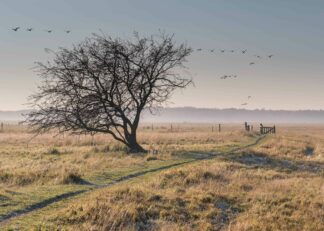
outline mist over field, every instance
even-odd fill
[[[184,107],[176,107],[174,108],[161,108],[157,110],[154,110],[153,114],[147,111],[142,115],[142,122],[163,123],[173,122],[180,123],[186,122],[189,123],[240,123],[246,121],[254,123],[305,123],[309,124],[324,123],[324,110],[300,110],[296,111],[282,110],[266,110],[262,109],[258,110],[234,109],[214,109],[206,108]],[[0,111],[0,121],[20,121],[24,120],[23,114],[29,113],[29,110],[20,110],[18,111]]]
[[[161,109],[153,114],[153,115],[147,112],[143,115],[143,121],[150,122],[195,122],[193,123],[201,122],[206,123],[220,122],[231,123],[238,123],[246,121],[251,122],[260,122],[267,123],[265,122],[280,123],[324,123],[324,111],[320,110],[302,110],[298,111],[278,110],[257,110],[235,109],[210,109],[204,108],[185,107],[181,108],[165,108]]]

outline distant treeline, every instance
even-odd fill
[[[184,122],[205,123],[241,123],[246,121],[249,122],[260,123],[258,122],[267,123],[324,123],[324,110],[301,110],[297,111],[279,110],[257,110],[235,109],[212,109],[188,107],[179,107],[175,108],[161,108],[154,110],[154,114],[152,115],[148,112],[143,113],[142,122],[164,123],[173,122],[180,123]],[[21,121],[25,118],[22,116],[30,111],[28,110],[23,110],[19,111],[0,111],[0,121]]]
[[[7,122],[14,121],[16,122],[25,120],[24,119],[23,115],[31,111],[29,110],[20,110],[16,111],[0,111],[0,121],[3,122]]]
[[[235,109],[209,109],[205,108],[183,107],[176,108],[161,108],[154,113],[154,115],[150,115],[147,111],[142,117],[143,121],[148,122],[193,122],[202,123],[200,122],[215,123],[219,122],[226,123],[241,123],[245,121],[249,122],[253,122],[274,123],[324,123],[324,110],[301,110],[297,111],[279,110],[257,110]]]

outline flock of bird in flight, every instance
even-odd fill
[[[225,52],[233,53],[237,52],[238,53],[245,54],[247,53],[247,49],[239,50],[230,50],[220,49],[219,51],[222,53],[227,53]],[[275,55],[271,54],[270,55],[262,56],[258,55],[254,55],[255,58],[261,59],[265,58],[270,59]],[[219,78],[223,80],[224,80],[228,78],[237,78],[237,75],[224,75]],[[16,32],[19,30],[21,30],[21,27],[15,27],[11,29]],[[215,49],[207,49],[208,52],[213,53],[217,50]],[[33,28],[26,28],[26,31],[31,32],[35,29]],[[52,29],[47,29],[49,30],[45,30],[45,32],[50,33],[54,32],[53,31]],[[197,52],[201,52],[204,50],[201,48],[196,49]],[[68,34],[72,31],[70,30],[64,30],[65,33]],[[242,103],[241,106],[245,106],[248,105],[248,102],[244,102],[246,103]],[[250,62],[249,65],[255,65],[255,62]],[[247,99],[248,101],[253,97],[249,96],[248,95]]]
[[[12,30],[16,32],[22,28],[20,27],[16,27],[12,28]],[[26,28],[26,31],[30,32],[34,30],[34,28]],[[49,30],[45,30],[45,32],[50,33],[51,33],[54,31],[50,29]],[[68,34],[72,31],[70,30],[65,30],[64,32]]]
[[[246,54],[248,50],[247,49],[239,50],[230,50],[220,49],[219,52],[224,53],[228,52],[229,53],[240,53],[244,55]],[[263,56],[259,55],[253,55],[258,59],[271,59],[274,55],[272,54],[267,55]],[[237,78],[237,75],[231,74],[233,75],[224,75],[219,78],[223,80],[224,80],[228,78]],[[204,49],[208,52],[213,53],[217,50],[215,49]],[[201,48],[196,49],[197,52],[200,52],[205,51]],[[242,106],[247,106],[249,102],[245,102],[240,105]],[[254,65],[257,63],[255,62],[250,62],[249,65]],[[252,97],[250,96],[248,96],[247,99],[249,101]]]
[[[239,50],[229,50],[222,49],[218,50],[222,53],[226,53],[227,52],[232,53],[236,53],[234,52],[245,54],[247,53],[247,49]],[[266,59],[270,59],[275,55],[271,54],[269,55],[263,56],[257,55],[255,55],[253,56],[259,59],[268,58]],[[232,77],[235,78],[238,76],[236,75],[225,75],[220,78],[223,79],[224,79]],[[214,53],[215,51],[215,49],[208,49],[205,51],[211,52],[209,53]],[[200,52],[204,50],[201,48],[196,49],[197,52]],[[250,62],[249,65],[253,65],[257,63],[254,62]]]

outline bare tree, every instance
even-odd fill
[[[43,63],[37,63],[37,68],[42,81],[36,93],[30,96],[30,102],[34,110],[27,115],[26,122],[32,126],[36,132],[42,133],[53,129],[59,132],[69,132],[74,134],[87,133],[104,133],[112,135],[115,139],[126,145],[132,153],[145,151],[138,143],[136,134],[138,127],[141,113],[146,109],[150,110],[155,107],[160,106],[169,99],[173,91],[178,88],[184,88],[190,84],[191,80],[183,77],[178,73],[178,68],[184,68],[184,62],[193,50],[184,44],[177,45],[173,36],[162,33],[158,35],[146,37],[141,37],[135,32],[133,38],[129,40],[115,39],[101,35],[95,35],[70,49],[61,48],[58,52],[53,52],[55,56],[51,62]]]

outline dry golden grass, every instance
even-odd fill
[[[228,230],[232,231],[243,230],[324,230],[324,127],[300,126],[278,126],[278,134],[269,136],[258,146],[234,153],[220,154],[214,159],[201,161],[142,177],[107,188],[97,190],[72,200],[61,202],[55,207],[46,208],[13,221],[5,227],[31,230],[49,230],[53,229],[66,230]],[[187,125],[173,125],[173,132],[166,124],[152,131],[149,125],[142,127],[140,131],[140,140],[149,150],[158,150],[157,154],[150,154],[137,156],[124,154],[121,147],[106,136],[95,136],[96,147],[91,146],[91,137],[83,137],[80,141],[75,137],[66,137],[60,141],[53,139],[49,134],[36,138],[27,150],[22,141],[28,135],[21,133],[13,133],[17,140],[15,144],[10,144],[0,135],[2,171],[11,172],[14,178],[21,170],[33,180],[27,184],[44,185],[53,184],[64,185],[74,183],[75,176],[84,179],[95,179],[95,172],[116,174],[135,165],[140,169],[149,164],[173,161],[190,152],[217,152],[252,141],[255,135],[242,132],[242,126],[233,126],[221,133],[210,132],[210,125]],[[18,182],[2,182],[4,188],[25,186]],[[0,190],[0,198],[11,197],[6,190]],[[46,175],[40,178],[41,173]]]
[[[109,136],[102,135],[88,136],[62,136],[53,137],[55,134],[49,134],[41,135],[32,139],[33,135],[23,128],[20,130],[16,129],[4,133],[0,133],[0,183],[9,186],[35,184],[41,185],[48,184],[60,184],[69,183],[81,177],[89,177],[94,172],[110,170],[116,168],[121,169],[136,165],[140,166],[143,162],[153,159],[146,156],[140,155],[127,155],[123,146],[115,141]],[[248,141],[249,137],[240,132],[234,131],[229,131],[219,134],[210,132],[206,129],[196,125],[191,128],[183,127],[181,133],[178,124],[172,132],[162,126],[154,131],[148,130],[144,127],[140,132],[139,138],[144,147],[159,153],[158,157],[152,158],[158,160],[170,160],[176,158],[176,154],[189,151],[212,151],[225,145],[239,144]]]
[[[309,161],[307,160],[316,161],[324,161],[324,129],[322,126],[318,127],[309,125],[309,127],[286,127],[281,130],[278,135],[269,140],[262,145],[255,149],[256,151],[265,152],[270,155],[277,156],[282,158],[286,158],[298,160]]]
[[[302,178],[293,173],[279,173],[271,169],[262,169],[248,168],[242,164],[230,162],[214,161],[206,161],[202,163],[167,171],[142,182],[136,182],[130,185],[126,184],[109,189],[103,189],[73,203],[47,220],[46,228],[51,222],[55,226],[64,227],[69,230],[208,230],[324,230],[324,223],[323,178],[315,175],[306,175]]]

